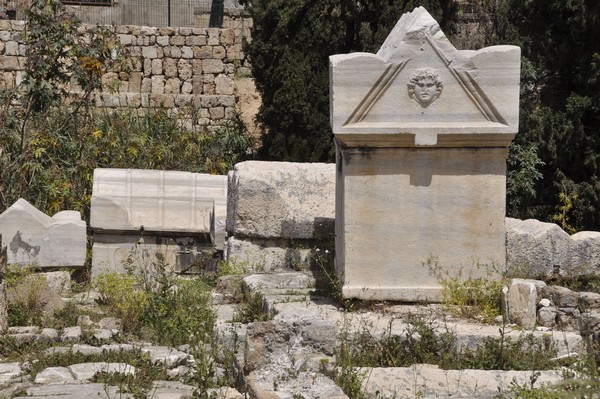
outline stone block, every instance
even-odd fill
[[[164,94],[165,84],[165,77],[161,75],[156,75],[151,77],[151,94],[158,94],[156,95]]]
[[[199,59],[208,59],[212,58],[212,46],[197,46],[193,48],[194,54],[194,58]]]
[[[181,57],[185,59],[192,59],[194,56],[193,48],[189,46],[185,46],[181,47]]]
[[[593,292],[579,292],[579,309],[584,312],[592,310],[600,310],[600,294]]]
[[[221,95],[234,95],[234,80],[223,74],[219,74],[215,79],[215,88],[216,94]]]
[[[86,232],[86,225],[77,211],[62,211],[51,217],[38,210],[24,199],[20,199],[0,215],[0,234],[3,238],[3,245],[7,247],[8,263],[23,265],[34,264],[40,267],[83,267],[85,262],[86,244],[87,237]]]
[[[508,270],[517,270],[521,273],[533,277],[544,277],[552,273],[555,265],[564,270],[570,267],[574,245],[568,234],[555,224],[541,222],[534,219],[523,220],[506,218],[506,232],[507,266]]]
[[[92,363],[84,363],[74,364],[68,367],[69,372],[72,374],[77,381],[90,381],[96,374],[101,372],[106,373],[116,373],[126,375],[135,375],[135,367],[134,367],[125,363],[123,363],[90,362]]]
[[[213,74],[223,73],[225,68],[222,60],[208,59],[206,59],[202,61],[202,69],[204,74],[215,73]]]
[[[160,59],[153,59],[151,63],[151,73],[154,75],[162,75],[163,73],[163,69],[162,64],[163,66],[163,61]]]
[[[25,64],[21,57],[13,56],[8,56],[4,55],[0,57],[0,69],[6,71],[15,71],[22,70]]]
[[[207,33],[208,37],[207,42],[208,45],[213,46],[219,45],[219,41],[220,29],[214,28],[209,28],[208,30],[207,28]]]
[[[213,208],[213,201],[217,199],[225,200],[227,193],[227,177],[223,176],[174,171],[122,169],[95,169],[90,216],[90,224],[93,230],[122,231],[139,231],[201,233],[209,234],[210,230],[210,213]]]
[[[509,322],[514,323],[526,329],[532,330],[536,327],[537,304],[537,287],[545,283],[536,280],[512,279],[508,287],[508,292],[506,301],[508,308],[508,318]]]
[[[146,47],[142,47],[142,56],[145,58],[149,59],[153,59],[158,58],[158,49],[155,47],[148,47],[144,46]]]
[[[550,286],[543,289],[543,295],[550,298],[555,306],[559,308],[577,308],[579,301],[579,297],[578,293],[571,290],[565,287],[557,286]]]
[[[574,234],[570,237],[573,243],[574,250],[572,254],[570,269],[577,275],[587,274],[600,274],[600,232],[583,231]]]
[[[532,388],[539,388],[546,385],[553,385],[562,382],[562,377],[560,371],[541,371],[536,374],[537,378],[532,383],[531,376],[531,371],[472,370],[444,370],[435,365],[425,364],[416,364],[410,367],[402,368],[363,368],[362,371],[369,377],[364,379],[361,391],[369,398],[385,397],[412,398],[420,397],[428,399],[439,398],[492,398],[500,392],[508,392],[512,386],[532,386]]]
[[[171,78],[166,80],[164,90],[165,90],[165,94],[180,94],[181,82],[178,78]]]
[[[50,367],[43,370],[36,375],[34,382],[37,384],[63,384],[74,381],[75,379],[68,369],[69,368],[63,367]]]
[[[188,80],[192,78],[193,74],[193,68],[191,62],[188,60],[180,59],[177,64],[178,74],[179,78],[183,80]]]
[[[307,248],[296,247],[286,240],[274,239],[254,239],[229,237],[227,241],[226,256],[226,260],[231,263],[239,265],[240,267],[249,271],[257,271],[264,272],[280,270],[301,269],[308,269],[310,265],[310,254],[311,250]]]
[[[9,41],[5,43],[5,55],[10,56],[18,56],[19,54],[19,46],[18,42],[14,41]]]
[[[323,226],[329,225],[335,214],[335,164],[304,164],[298,163],[249,161],[237,164],[229,178],[229,190],[227,220],[227,232],[238,237],[303,239],[312,239],[321,234]]]

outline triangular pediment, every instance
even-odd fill
[[[452,46],[431,16],[421,7],[403,16],[377,54],[357,53],[331,57],[332,101],[332,126],[336,135],[361,134],[398,135],[403,143],[408,142],[404,136],[413,135],[413,145],[438,145],[438,135],[489,134],[498,139],[498,134],[514,135],[517,128],[518,112],[519,62],[520,50],[513,46],[497,46],[475,51],[459,51]]]
[[[490,102],[488,98],[468,72],[453,69],[448,63],[440,49],[436,47],[432,39],[423,44],[421,54],[397,64],[382,64],[384,70],[369,92],[358,104],[344,125],[350,127],[363,125],[405,128],[412,126],[430,126],[438,124],[446,125],[458,122],[464,125],[466,121],[480,126],[487,125],[506,124],[505,120]],[[411,82],[423,70],[435,75],[439,93],[435,92],[435,99],[430,103],[420,101],[416,97]]]

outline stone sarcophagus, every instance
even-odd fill
[[[227,197],[227,177],[178,171],[122,169],[95,169],[91,203],[90,225],[94,238],[92,253],[92,275],[114,272],[125,272],[128,267],[145,268],[158,261],[157,254],[162,254],[166,263],[176,272],[199,272],[198,266],[207,267],[207,263],[213,262],[213,248],[222,249],[224,244],[222,234],[213,234],[215,241],[211,242],[211,220],[218,225],[224,224],[225,215],[222,210]],[[213,216],[216,207],[218,214]]]
[[[439,299],[441,289],[439,279],[445,276],[483,277],[501,273],[505,264],[505,184],[507,147],[518,131],[520,48],[512,46],[496,46],[474,51],[460,51],[455,49],[426,10],[420,7],[402,17],[377,53],[354,53],[330,57],[331,120],[337,150],[336,218],[336,267],[343,280],[343,296],[365,299],[411,301],[434,301]]]

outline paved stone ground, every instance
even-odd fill
[[[456,335],[456,346],[474,348],[486,337],[498,337],[501,324],[489,325],[458,320],[447,316],[439,306],[413,306],[386,304],[375,304],[369,308],[349,313],[342,310],[329,298],[315,296],[315,279],[301,271],[225,278],[213,294],[213,304],[218,316],[215,332],[220,334],[225,345],[234,350],[239,386],[212,391],[213,397],[230,399],[247,398],[270,399],[334,399],[348,398],[327,374],[335,364],[335,350],[342,332],[347,336],[366,332],[377,339],[389,334],[401,336],[408,335],[408,317],[418,315],[440,332],[451,331]],[[528,385],[532,380],[532,371],[442,370],[433,365],[417,364],[410,367],[396,368],[365,368],[358,370],[365,377],[361,388],[368,398],[492,398],[513,383]],[[198,361],[188,353],[186,347],[172,348],[137,342],[131,343],[116,342],[119,325],[118,320],[108,318],[99,323],[85,326],[103,343],[95,346],[82,344],[82,326],[74,326],[60,331],[35,327],[10,328],[9,335],[21,341],[44,340],[57,343],[48,353],[69,351],[87,354],[140,349],[155,364],[163,364],[171,381],[155,381],[150,397],[158,399],[179,399],[195,397],[200,394],[195,387],[177,381]],[[107,362],[74,364],[64,367],[47,368],[38,374],[34,381],[27,377],[28,365],[15,362],[3,362],[0,358],[0,397],[13,398],[129,398],[133,395],[119,393],[117,387],[89,382],[97,371],[114,371],[122,373],[135,373],[134,365]],[[538,329],[533,334],[558,347],[558,356],[568,357],[584,351],[583,341],[577,332]],[[263,309],[273,317],[270,321],[245,324],[234,322],[239,296],[252,297],[261,294]],[[562,379],[559,371],[541,371],[536,376],[535,385],[556,383]],[[504,326],[505,336],[516,338],[526,333],[515,326]]]

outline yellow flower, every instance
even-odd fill
[[[102,136],[102,131],[99,129],[95,129],[91,134],[93,138],[97,140],[101,138]]]

